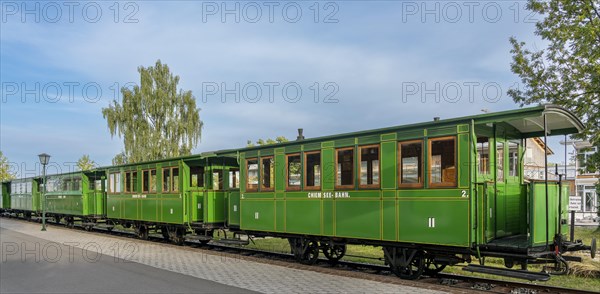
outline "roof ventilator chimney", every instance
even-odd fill
[[[301,128],[299,128],[298,131],[297,141],[302,140],[306,137],[303,136],[303,129]]]

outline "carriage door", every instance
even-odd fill
[[[505,143],[504,139],[498,136],[496,139],[496,166],[495,171],[496,175],[495,200],[495,215],[494,219],[495,223],[495,238],[504,237],[506,234],[506,195],[505,191],[506,187],[506,183],[505,160],[506,156]]]
[[[193,222],[203,222],[204,218],[203,212],[204,188],[205,184],[204,173],[204,166],[190,166],[190,182],[189,187],[187,193],[189,198],[191,202],[190,213],[192,223]]]
[[[495,238],[496,196],[496,188],[494,175],[491,162],[495,157],[491,156],[491,142],[490,137],[484,136],[477,136],[477,180],[481,195],[482,195],[482,206],[481,210],[482,214],[481,218],[485,239],[486,242]]]

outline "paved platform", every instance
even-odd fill
[[[309,271],[256,262],[220,255],[216,252],[207,254],[194,249],[131,239],[118,238],[52,226],[45,232],[40,232],[40,224],[8,219],[0,219],[0,292],[59,292],[96,293],[100,292],[127,293],[239,293],[252,291],[269,293],[443,293],[431,290]],[[46,284],[35,279],[55,280],[52,288],[45,288]],[[78,274],[82,277],[76,281],[68,280],[70,274]]]

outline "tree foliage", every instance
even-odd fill
[[[11,170],[9,161],[8,160],[3,154],[1,150],[0,152],[0,182],[10,180],[15,178],[16,176]]]
[[[196,106],[196,101],[191,91],[185,91],[178,89],[179,77],[172,74],[167,65],[158,60],[154,66],[137,68],[140,75],[140,85],[134,86],[132,90],[125,87],[121,88],[122,104],[115,100],[106,108],[102,109],[103,116],[106,120],[112,137],[116,135],[123,138],[124,150],[113,159],[113,164],[132,163],[174,157],[191,154],[191,150],[196,146],[201,137],[202,122],[199,115],[199,110]]]
[[[95,161],[91,160],[89,156],[90,155],[84,154],[77,162],[77,167],[80,168],[78,169],[83,171],[92,169],[97,166],[96,165]]]
[[[574,112],[584,123],[586,127],[584,132],[573,137],[589,140],[600,152],[600,3],[595,0],[553,0],[549,1],[529,0],[528,9],[542,16],[542,20],[536,23],[536,29],[535,33],[548,43],[547,48],[540,50],[531,50],[526,48],[526,44],[513,37],[509,40],[512,45],[512,71],[520,77],[524,85],[524,89],[512,89],[507,92],[520,105],[536,103],[551,103],[560,105]],[[596,152],[586,164],[588,173],[600,170],[600,153]]]
[[[287,142],[289,141],[286,137],[282,136],[279,136],[274,139],[274,140],[269,138],[265,140],[264,139],[260,139],[255,142],[257,143],[252,143],[249,139],[247,142],[247,147],[253,147],[258,145],[259,146],[274,144]]]

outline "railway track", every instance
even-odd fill
[[[273,262],[301,269],[323,271],[330,274],[363,278],[389,283],[401,284],[415,287],[430,286],[437,290],[464,293],[478,292],[497,293],[531,294],[544,293],[565,293],[598,294],[599,292],[571,289],[560,287],[532,283],[500,280],[454,274],[440,273],[433,276],[424,275],[421,279],[414,281],[401,280],[393,275],[388,266],[342,260],[335,262],[320,258],[315,265],[305,265],[297,263],[291,253],[276,252],[226,244],[220,244],[217,240],[204,245],[196,240],[186,240],[184,245],[191,248],[229,255],[233,258],[252,258],[260,262]],[[132,231],[115,229],[109,230],[105,228],[97,227],[90,231],[83,226],[76,224],[74,228],[91,233],[103,234],[140,240]],[[157,242],[170,246],[177,246],[165,240],[160,234],[150,234],[148,241]],[[66,227],[66,224],[46,223],[51,226]],[[28,220],[21,218],[17,218],[24,221]],[[36,221],[35,218],[28,221]]]

